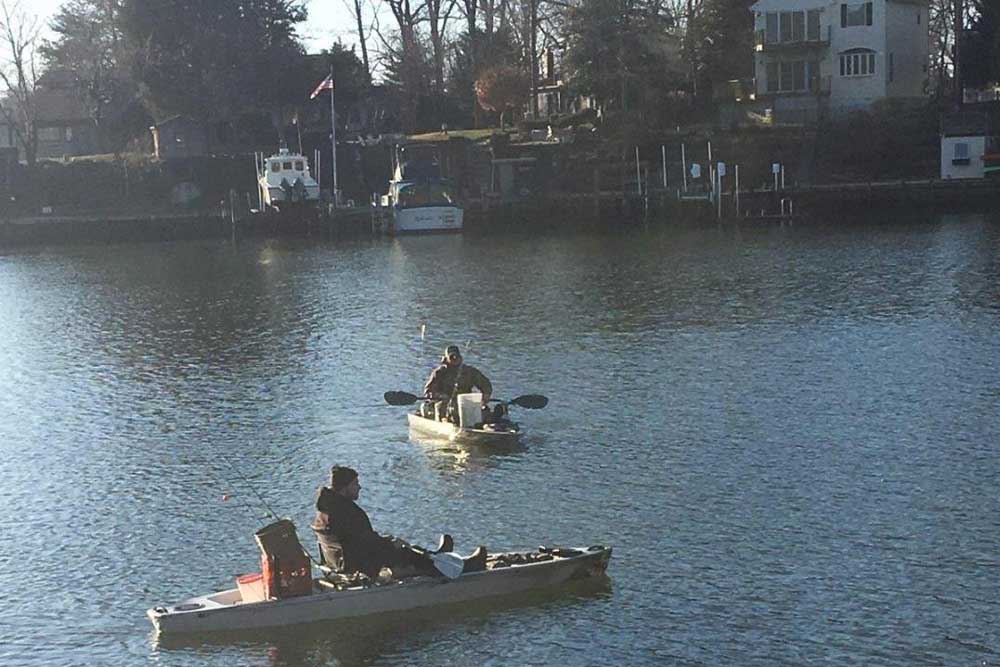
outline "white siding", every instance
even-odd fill
[[[841,26],[841,2],[809,0],[760,0],[752,6],[755,32],[767,31],[767,12],[822,10],[820,20],[822,41],[829,38],[829,46],[797,51],[777,48],[770,44],[754,54],[757,96],[791,97],[784,91],[776,91],[768,86],[768,67],[771,63],[805,57],[818,62],[821,88],[830,92],[826,105],[834,115],[841,115],[852,110],[868,108],[876,101],[888,96],[919,96],[924,94],[928,53],[927,0],[872,0],[872,25]],[[874,54],[874,74],[841,73],[841,56],[855,53]],[[847,5],[864,5],[860,0],[848,0]],[[865,60],[866,70],[871,61]]]
[[[887,52],[892,55],[892,80],[888,66],[886,69],[887,95],[896,97],[921,96],[925,94],[925,85],[928,75],[926,69],[929,58],[929,35],[927,26],[928,8],[926,4],[893,3],[888,4],[887,39]]]
[[[941,138],[941,179],[983,178],[985,174],[983,157],[986,147],[986,138],[982,136],[952,137],[945,136]],[[968,156],[968,164],[955,164],[956,158],[964,155]],[[964,149],[960,148],[962,144],[966,145]]]

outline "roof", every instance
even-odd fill
[[[73,90],[63,89],[39,89],[35,94],[35,101],[37,112],[37,118],[40,123],[58,123],[90,121],[91,116],[80,94]]]

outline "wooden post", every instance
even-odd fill
[[[686,195],[688,189],[687,180],[687,171],[685,151],[685,145],[681,142],[681,155],[682,165],[683,187],[683,191]]]
[[[739,165],[734,165],[734,201],[735,213],[738,218],[740,209],[739,204]]]
[[[594,200],[594,208],[595,218],[599,218],[600,214],[600,171],[599,167],[594,167],[593,174]]]
[[[639,149],[636,145],[635,152],[636,169],[637,185],[637,192],[640,197],[642,196],[642,178],[640,169],[639,154]]]

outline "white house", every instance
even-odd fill
[[[926,87],[929,44],[927,0],[873,0],[865,2],[832,2],[821,0],[758,0],[752,7],[756,35],[754,59],[756,99],[763,100],[778,121],[811,122],[825,115],[837,116],[868,107],[877,100],[889,97],[916,97],[924,95]]]

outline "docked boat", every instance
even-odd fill
[[[460,232],[463,227],[464,210],[457,200],[453,183],[442,176],[439,161],[432,157],[402,156],[407,152],[413,153],[413,149],[398,149],[394,157],[393,175],[386,195],[382,196],[381,204],[386,216],[385,223],[386,230],[392,234],[402,234],[444,232]]]
[[[278,153],[258,160],[258,182],[262,203],[265,208],[281,208],[293,205],[314,204],[318,202],[320,197],[320,186],[310,172],[309,163],[305,156],[298,153],[291,153],[286,146],[282,145]]]
[[[592,546],[574,549],[541,547],[535,551],[514,551],[488,554],[484,570],[459,574],[455,578],[423,576],[403,578],[330,575],[304,581],[305,587],[295,584],[296,572],[292,570],[281,571],[281,558],[268,561],[276,564],[269,590],[243,582],[250,577],[241,577],[237,588],[191,598],[170,606],[158,606],[147,610],[147,616],[159,633],[164,634],[243,630],[296,624],[403,611],[525,592],[556,586],[572,580],[604,575],[612,553],[611,547]]]

